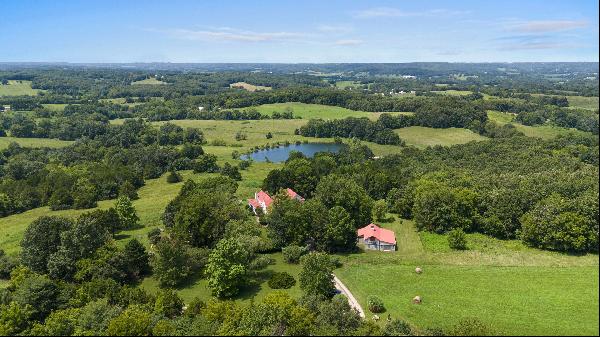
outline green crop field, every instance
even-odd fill
[[[7,96],[34,96],[38,94],[42,90],[36,89],[31,88],[31,81],[27,81],[23,80],[24,81],[9,80],[7,84],[0,84],[0,97]]]
[[[482,136],[467,129],[457,128],[439,129],[426,127],[414,126],[395,130],[398,135],[404,140],[406,141],[407,145],[411,145],[422,148],[429,146],[442,145],[446,146],[466,143],[472,141],[480,141],[488,138]]]
[[[365,309],[368,295],[376,295],[384,299],[386,311],[382,316],[390,315],[394,318],[401,318],[422,328],[448,328],[464,318],[476,317],[493,328],[497,334],[554,335],[561,334],[598,335],[598,255],[573,256],[528,248],[518,241],[503,241],[476,234],[468,235],[469,251],[453,251],[448,248],[446,236],[440,235],[417,233],[411,221],[397,221],[381,225],[397,232],[398,252],[365,252],[347,256],[343,267],[336,270],[336,274],[349,288]],[[412,297],[419,295],[423,300],[421,305],[411,304]],[[423,274],[417,275],[414,271],[417,266],[424,268]]]
[[[282,112],[286,109],[292,109],[294,116],[304,119],[318,118],[327,119],[341,119],[349,117],[367,117],[373,120],[377,119],[381,113],[360,111],[352,110],[340,107],[317,104],[309,104],[294,102],[287,103],[266,104],[244,109],[257,109],[261,114],[271,115],[274,111]],[[390,114],[406,114],[409,112],[390,112]]]
[[[500,124],[512,123],[516,128],[527,136],[545,139],[552,139],[559,135],[563,135],[571,133],[580,134],[590,134],[583,131],[550,125],[543,125],[529,126],[523,125],[515,121],[516,115],[512,114],[495,111],[488,111],[488,118]]]
[[[162,85],[167,84],[169,83],[158,80],[154,77],[151,77],[143,80],[137,81],[130,83],[133,85]]]
[[[10,143],[15,142],[24,147],[34,147],[38,148],[43,147],[57,148],[66,146],[72,143],[72,141],[65,141],[56,139],[38,138],[28,138],[6,137],[0,137],[0,149],[6,149]]]

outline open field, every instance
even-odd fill
[[[586,109],[593,110],[598,110],[599,108],[599,97],[572,96],[567,96],[568,101],[570,107]]]
[[[292,109],[294,116],[304,119],[313,119],[317,118],[326,119],[341,119],[349,117],[354,117],[359,118],[364,116],[376,121],[381,113],[375,112],[357,111],[335,106],[331,106],[318,104],[309,104],[294,102],[290,102],[288,103],[283,103],[267,104],[246,108],[244,109],[257,109],[261,114],[272,115],[274,111],[282,112],[286,109]],[[407,114],[410,112],[388,112],[391,114]]]
[[[355,89],[356,88],[360,88],[362,84],[360,82],[356,81],[336,81],[335,83],[335,87],[341,89],[351,88]]]
[[[64,111],[65,107],[69,104],[42,104],[43,107],[48,110],[53,112],[57,112]]]
[[[480,141],[488,138],[482,136],[467,129],[457,128],[439,129],[426,127],[414,126],[394,130],[404,141],[405,139],[407,145],[412,145],[421,148],[429,146],[442,145],[446,146],[466,143],[472,141]]]
[[[151,77],[143,80],[137,81],[130,83],[133,85],[162,85],[167,84],[169,83],[158,80],[154,77]]]
[[[488,118],[500,124],[512,123],[516,128],[527,136],[545,139],[552,139],[559,135],[572,133],[581,134],[590,134],[579,130],[564,128],[551,125],[525,126],[515,121],[516,116],[513,114],[494,111],[488,111]]]
[[[439,91],[431,91],[434,93],[452,96],[466,96],[472,94],[472,91],[464,90],[443,90]]]
[[[218,151],[220,156],[230,158],[231,152],[235,150],[242,153],[254,147],[278,142],[282,144],[286,141],[292,143],[297,141],[318,143],[323,142],[332,142],[334,138],[317,138],[294,135],[294,130],[305,124],[306,120],[295,119],[291,120],[264,120],[242,121],[210,120],[173,120],[169,122],[184,127],[195,127],[201,129],[210,145],[213,141],[223,141],[226,146],[214,146],[214,151]],[[387,155],[399,152],[401,147],[393,145],[381,145],[369,142],[363,142],[370,147],[377,156]],[[235,136],[238,131],[244,133],[248,139],[239,141],[235,140]],[[118,124],[122,123],[124,119],[115,119],[110,123]],[[270,131],[274,137],[271,139],[266,139],[266,135]],[[167,122],[153,122],[154,125],[159,125]]]
[[[260,91],[267,91],[272,89],[271,87],[267,86],[253,85],[249,83],[243,82],[238,82],[230,84],[230,88],[240,88],[251,92]]]
[[[23,80],[24,81],[9,80],[8,84],[4,85],[0,84],[0,97],[7,96],[34,96],[43,90],[35,89],[31,88],[31,81],[27,81]]]
[[[447,248],[446,236],[416,232],[412,222],[407,220],[381,224],[395,231],[399,250],[391,253],[370,251],[346,256],[343,267],[335,271],[365,308],[368,295],[376,295],[383,298],[387,310],[382,316],[389,314],[394,318],[401,318],[421,328],[432,327],[448,328],[464,318],[475,317],[488,324],[499,334],[598,334],[598,255],[572,256],[529,248],[517,241],[503,241],[476,234],[468,234],[469,251],[453,251]],[[420,305],[411,304],[411,299],[417,295],[422,296],[424,302]],[[425,272],[421,275],[414,274],[415,266],[421,266]]]
[[[53,148],[64,147],[74,142],[70,141],[65,141],[56,139],[38,138],[28,138],[6,137],[0,137],[0,149],[5,149],[11,142],[15,142],[24,147],[37,147],[35,148],[44,147],[48,147]]]

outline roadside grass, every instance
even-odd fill
[[[585,132],[576,129],[572,129],[550,125],[546,125],[526,126],[515,121],[516,116],[513,114],[494,111],[488,111],[488,118],[500,124],[512,123],[519,131],[523,132],[526,136],[544,139],[551,139],[561,135],[565,135],[571,133],[579,134],[583,135],[592,133]]]
[[[351,110],[346,108],[317,104],[310,104],[295,102],[289,102],[287,103],[282,103],[266,104],[252,107],[244,108],[244,110],[255,109],[261,113],[270,116],[274,111],[281,112],[288,108],[292,109],[294,117],[298,117],[304,119],[313,119],[317,118],[326,119],[341,119],[349,117],[354,117],[359,118],[364,116],[376,121],[381,113]],[[406,114],[409,112],[388,112],[391,114]]]
[[[9,96],[34,96],[44,90],[34,89],[31,86],[31,81],[19,80],[9,80],[7,85],[0,84],[0,97]]]
[[[164,85],[169,83],[158,80],[154,77],[151,77],[143,80],[137,81],[132,82],[131,85]]]
[[[243,82],[237,82],[235,83],[229,84],[230,88],[243,89],[251,92],[260,91],[267,91],[272,89],[272,87],[268,86],[266,86],[254,85],[249,83]]]
[[[47,147],[54,148],[63,147],[69,145],[74,142],[70,141],[65,141],[57,139],[37,138],[29,138],[7,137],[0,137],[0,150],[7,148],[10,143],[15,142],[24,147],[31,147],[36,148]]]
[[[404,141],[405,139],[407,145],[412,145],[420,148],[424,148],[428,146],[442,145],[447,146],[467,143],[471,141],[479,141],[488,139],[470,130],[461,128],[450,128],[444,129],[424,127],[417,126],[413,126],[394,130]]]

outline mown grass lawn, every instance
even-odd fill
[[[260,301],[269,293],[275,291],[268,286],[268,281],[274,272],[286,272],[293,276],[296,280],[296,285],[289,289],[278,289],[277,291],[285,292],[294,298],[298,298],[302,295],[299,287],[298,278],[301,268],[299,264],[289,264],[283,261],[281,253],[267,254],[275,261],[265,269],[254,273],[250,275],[248,285],[241,289],[240,293],[232,299],[238,302]],[[180,297],[187,303],[196,297],[201,299],[206,302],[212,298],[212,295],[206,279],[199,276],[194,278],[190,279],[188,283],[176,289]],[[147,277],[139,286],[151,293],[156,293],[160,289],[158,280],[153,277]]]
[[[388,313],[395,318],[401,318],[422,328],[429,327],[448,328],[464,318],[476,317],[501,334],[518,335],[598,335],[598,267],[519,267],[473,266],[421,265],[425,273],[418,275],[414,272],[415,265],[373,264],[353,264],[336,272],[364,307],[368,295],[376,295],[383,299]],[[411,304],[412,297],[420,295],[424,302],[420,305]]]
[[[492,327],[497,333],[519,335],[598,334],[598,255],[573,256],[530,248],[515,240],[502,241],[477,234],[468,234],[469,251],[453,251],[448,248],[446,236],[416,232],[412,221],[397,219],[390,223],[380,223],[383,227],[395,230],[399,250],[391,253],[370,251],[345,256],[343,268],[336,270],[336,274],[349,288],[365,309],[368,296],[376,295],[384,300],[387,311],[379,316],[403,319],[420,328],[448,328],[464,318],[476,317]],[[418,295],[424,299],[421,305],[412,304],[411,299]],[[424,273],[418,276],[414,271],[417,266],[423,267]]]
[[[23,80],[21,81],[13,80],[9,80],[7,84],[0,84],[0,97],[7,96],[34,96],[38,94],[42,90],[36,89],[31,88],[31,81],[27,81]]]

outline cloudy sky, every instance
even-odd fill
[[[405,62],[428,61],[473,62],[518,61],[598,61],[598,0],[585,0],[421,1],[284,0],[154,1],[67,0],[59,1],[0,0],[1,25],[0,38],[0,61],[133,62]]]

